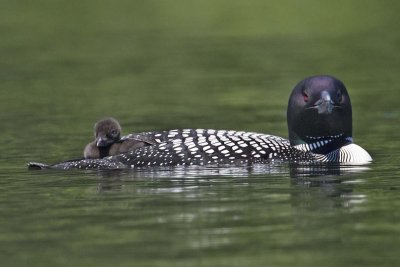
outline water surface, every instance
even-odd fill
[[[0,158],[0,258],[3,266],[369,266],[397,266],[400,241],[399,152],[400,86],[397,79],[400,70],[398,2],[339,1],[328,3],[317,1],[216,1],[116,1],[108,3],[88,0],[76,2],[43,1],[3,1],[0,5],[0,112],[2,153]],[[26,171],[27,161],[55,162],[80,156],[86,143],[90,141],[94,122],[105,115],[120,119],[124,133],[189,127],[245,130],[287,136],[286,119],[287,100],[293,86],[307,75],[333,74],[345,82],[352,97],[355,141],[370,152],[374,159],[372,164],[360,167],[336,166],[294,168],[286,165],[222,168],[157,169],[115,172],[95,171]]]

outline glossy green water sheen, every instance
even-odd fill
[[[398,1],[171,1],[63,1],[7,1],[0,1],[0,136],[2,151],[0,158],[0,266],[399,266],[400,226],[399,132],[400,106],[400,41]],[[203,168],[148,170],[117,172],[87,171],[26,171],[27,161],[55,162],[81,156],[85,144],[90,141],[94,122],[104,116],[115,116],[122,124],[124,133],[187,127],[248,130],[286,136],[286,103],[292,87],[307,75],[331,73],[344,81],[352,97],[355,141],[371,153],[375,162],[364,168],[328,166],[293,168],[286,165],[224,168]]]

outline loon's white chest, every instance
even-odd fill
[[[370,156],[368,152],[361,147],[353,143],[351,143],[329,153],[324,155],[320,154],[316,154],[317,161],[318,160],[324,162],[336,162],[343,163],[364,164],[372,161],[372,157]]]

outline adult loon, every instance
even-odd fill
[[[37,168],[41,169],[46,168],[67,169],[74,168],[89,169],[93,168],[106,169],[136,168],[145,167],[168,166],[207,165],[232,164],[236,165],[260,163],[270,163],[275,161],[294,162],[327,162],[350,163],[366,163],[373,160],[366,150],[353,143],[352,134],[352,112],[350,99],[346,88],[342,82],[331,76],[323,75],[309,77],[299,82],[294,88],[290,96],[287,112],[287,118],[289,134],[289,140],[276,136],[252,132],[203,129],[185,129],[149,132],[128,135],[126,138],[134,138],[154,144],[120,154],[99,159],[90,159],[74,160],[51,165],[46,165],[38,163],[30,163],[29,167],[33,169]]]
[[[106,157],[119,154],[124,153],[130,150],[134,150],[139,148],[153,144],[139,139],[133,138],[129,138],[125,137],[121,138],[121,131],[122,129],[119,123],[116,119],[110,117],[102,119],[95,124],[94,129],[94,133],[95,139],[92,143],[87,144],[84,150],[84,159],[93,159]]]

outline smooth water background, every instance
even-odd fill
[[[64,0],[12,1],[0,1],[0,136],[2,151],[0,158],[0,266],[399,266],[400,228],[399,164],[400,72],[399,1],[171,1],[68,1]],[[363,168],[292,169],[288,165],[224,168],[200,168],[114,172],[90,171],[28,171],[25,164],[29,161],[55,162],[80,156],[86,143],[91,140],[94,121],[104,116],[113,116],[120,120],[124,133],[188,127],[248,130],[286,136],[286,106],[288,97],[295,84],[306,76],[325,73],[335,75],[344,81],[352,97],[355,141],[372,153],[375,163]]]

